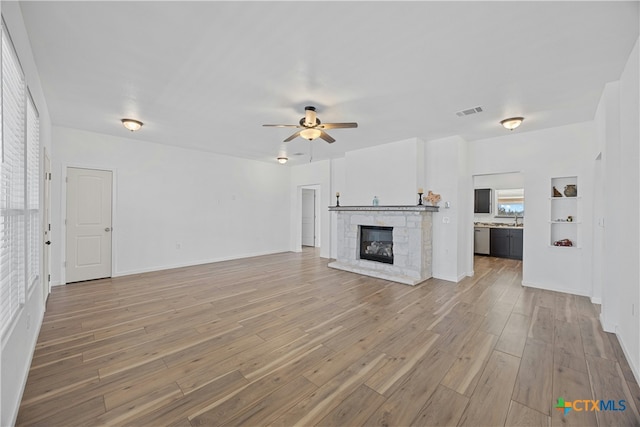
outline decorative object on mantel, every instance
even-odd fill
[[[572,241],[569,239],[563,239],[554,242],[554,246],[572,247],[573,245]]]
[[[418,205],[422,205],[422,197],[424,193],[423,188],[418,188]]]
[[[577,186],[574,184],[568,184],[570,185],[566,185],[564,191],[564,195],[567,197],[576,197],[577,195]]]
[[[553,188],[553,197],[562,197],[562,193],[556,189],[555,185]]]
[[[438,202],[442,199],[441,198],[440,194],[433,193],[431,190],[429,190],[427,195],[425,198],[426,201],[430,202],[432,206],[438,206]]]
[[[567,222],[573,222],[573,216],[569,215],[567,218]]]
[[[379,206],[379,198],[378,200],[377,196],[374,196],[372,203],[373,206]]]
[[[340,193],[338,192],[336,192],[336,207],[339,207],[340,206],[339,201]]]

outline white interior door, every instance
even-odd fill
[[[307,189],[302,189],[302,246],[315,246],[315,190]]]
[[[66,283],[102,278],[111,277],[112,211],[112,171],[75,168],[67,168],[67,175],[66,262]]]
[[[46,303],[50,290],[50,256],[51,234],[50,208],[51,168],[51,163],[47,152],[45,148],[44,155],[44,181],[43,188],[44,192],[43,199],[43,228],[44,232],[43,259],[43,270],[44,280],[42,280],[43,286],[43,296],[45,303]]]

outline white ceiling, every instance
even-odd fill
[[[308,162],[311,145],[314,160],[340,157],[347,151],[414,137],[426,140],[458,134],[467,140],[505,135],[507,131],[497,124],[503,118],[519,115],[527,117],[516,133],[593,119],[604,84],[618,79],[639,32],[639,2],[213,2],[201,1],[85,2],[32,1],[20,3],[53,124],[272,162],[283,146],[294,163]],[[335,129],[328,132],[338,141],[331,145],[321,140],[310,142],[299,138],[287,144],[281,143],[294,129],[261,127],[265,123],[298,123],[306,105],[315,105],[322,122],[359,122],[358,129]],[[133,134],[121,127],[120,118],[132,117],[145,122],[143,129]],[[458,118],[457,111],[481,105],[484,113]]]

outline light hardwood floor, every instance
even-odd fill
[[[640,391],[615,336],[601,331],[596,308],[587,298],[521,287],[521,262],[480,256],[475,259],[475,276],[456,283],[432,279],[413,287],[330,269],[313,249],[297,253],[286,253],[56,287],[52,290],[18,417],[18,425],[74,426],[79,425],[186,426],[193,425],[355,426],[359,425],[414,426],[444,425],[477,426],[527,425],[626,426],[639,425]],[[554,408],[557,399],[626,400],[626,411],[570,411],[566,416]]]

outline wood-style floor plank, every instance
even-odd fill
[[[522,287],[521,261],[476,256],[473,276],[454,283],[434,278],[414,287],[328,268],[313,248],[299,253],[284,253],[68,285],[52,289],[17,420],[17,426],[81,426],[96,425],[149,426],[248,425],[252,426],[465,425],[639,425],[640,388],[615,336],[601,331],[597,308],[587,298]],[[566,416],[554,407],[559,396],[565,399],[626,399],[628,409],[623,413],[570,412]]]
[[[524,350],[513,393],[512,400],[520,403],[545,415],[549,416],[551,409],[551,403],[548,398],[552,390],[553,366],[553,350],[552,345],[533,339],[528,339]]]
[[[516,401],[512,401],[511,404],[505,425],[509,426],[528,427],[548,427],[550,424],[550,416],[538,412]]]
[[[469,403],[462,416],[459,425],[464,426],[487,426],[504,425],[509,409],[509,404],[502,404],[494,407],[494,402],[509,402],[520,364],[520,358],[498,351],[494,351],[490,358],[475,390],[470,399]]]

